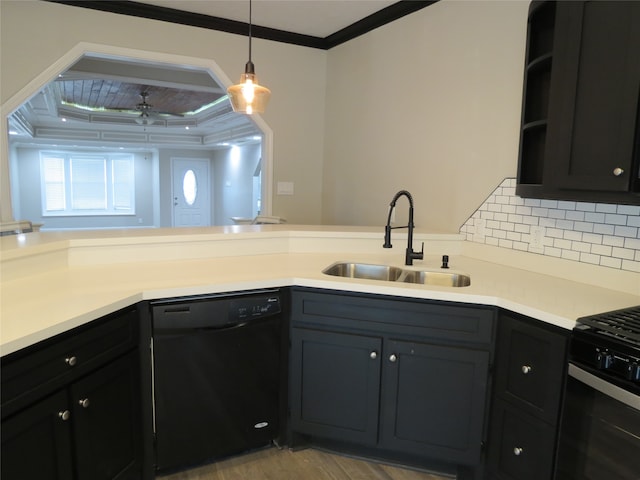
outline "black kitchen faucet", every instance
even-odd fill
[[[405,258],[405,265],[412,265],[414,259],[423,260],[424,242],[422,242],[422,247],[420,252],[413,252],[413,232],[414,228],[413,217],[413,199],[410,193],[404,189],[395,194],[390,204],[387,222],[385,228],[385,240],[383,248],[392,248],[391,239],[391,229],[408,228],[408,241]],[[399,226],[391,227],[391,217],[397,201],[402,196],[406,196],[409,202],[409,213],[408,224],[404,226]]]

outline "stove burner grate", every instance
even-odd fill
[[[597,333],[613,337],[625,343],[629,343],[635,345],[640,345],[640,306],[634,307],[598,314],[581,318],[577,320],[577,324],[588,325]]]

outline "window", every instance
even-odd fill
[[[82,215],[102,215],[135,214],[134,201],[135,196],[134,165],[133,154],[111,154],[103,155],[57,152],[41,152],[41,171],[43,216]]]

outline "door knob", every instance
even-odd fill
[[[528,365],[523,365],[521,368],[522,373],[525,375],[529,374],[532,370],[532,367]]]
[[[391,354],[389,357],[389,361],[393,363],[395,363],[397,360],[397,356],[395,354]]]
[[[69,410],[66,410],[58,412],[58,416],[62,421],[66,421],[69,420],[70,416],[71,415]]]
[[[515,447],[513,450],[513,452],[515,456],[519,456],[523,453],[523,449],[520,447]]]
[[[376,359],[377,357],[377,353],[376,351],[372,351],[370,354],[370,358],[372,359]]]
[[[620,168],[621,167],[616,167],[613,171],[614,176],[620,176],[624,173],[624,169]]]
[[[79,400],[78,404],[84,408],[88,408],[90,404],[90,400],[88,398],[84,398],[84,399]]]
[[[65,363],[71,367],[75,366],[77,362],[77,357],[73,356],[65,358]]]

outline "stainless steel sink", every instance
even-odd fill
[[[466,275],[450,272],[428,271],[415,271],[405,270],[397,281],[407,283],[430,285],[435,285],[451,287],[462,287],[469,286],[471,282],[470,277]]]
[[[322,273],[338,277],[390,281],[394,282],[453,287],[462,287],[469,286],[471,282],[469,275],[443,271],[415,270],[385,265],[344,262],[337,262],[324,269]]]
[[[322,271],[323,273],[334,276],[349,278],[370,279],[374,280],[393,281],[397,280],[403,272],[403,269],[396,267],[384,265],[368,264],[340,262],[331,265]]]

